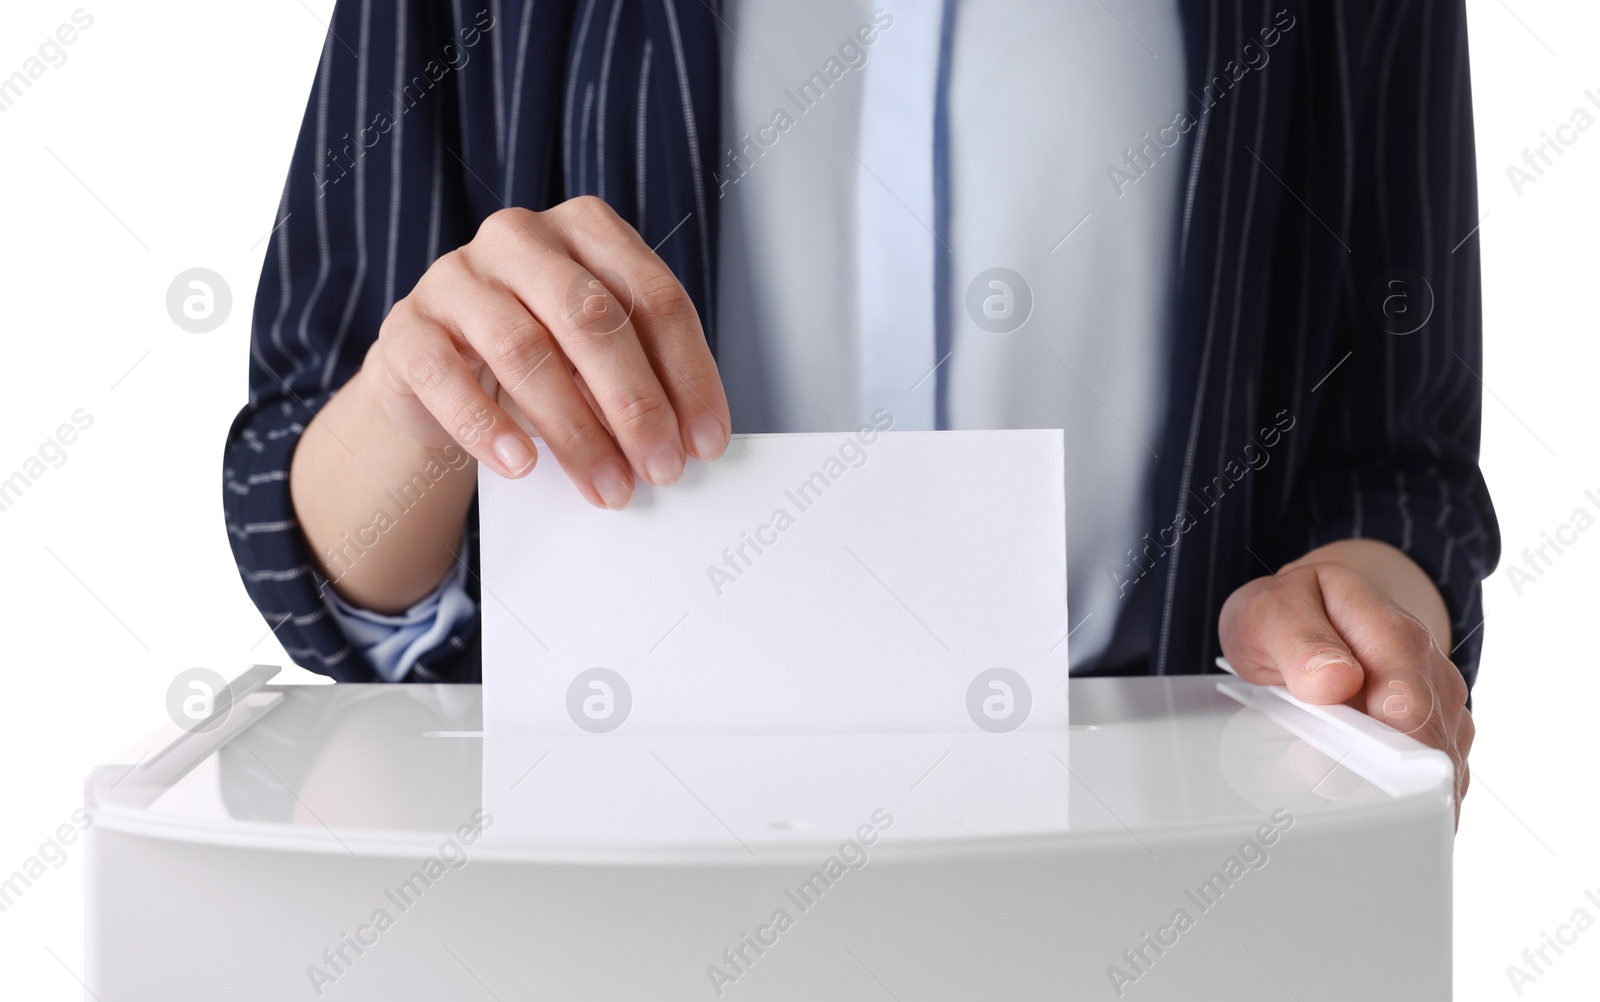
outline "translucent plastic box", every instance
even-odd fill
[[[1316,715],[1227,675],[1073,680],[1067,733],[635,738],[617,734],[552,737],[517,783],[528,812],[500,819],[483,810],[481,694],[477,687],[263,685],[272,670],[255,668],[235,684],[232,705],[204,728],[168,728],[88,777],[86,984],[98,1002],[331,999],[352,1000],[868,1000],[1223,999],[1241,1002],[1449,999],[1453,786],[1449,759],[1350,710]]]

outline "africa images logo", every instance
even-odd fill
[[[605,667],[593,667],[578,674],[569,685],[566,698],[568,714],[578,727],[591,733],[608,733],[621,727],[631,713],[632,703],[631,689],[619,673]]]
[[[968,687],[966,701],[969,716],[978,727],[992,733],[1005,733],[1015,730],[1025,722],[1030,714],[1032,703],[1031,690],[1026,681],[1017,671],[1003,667],[995,667],[982,672],[975,677]]]
[[[1377,277],[1369,286],[1367,301],[1369,316],[1379,328],[1393,335],[1402,336],[1414,333],[1427,324],[1434,310],[1435,300],[1431,286],[1421,274],[1405,269],[1392,269]]]

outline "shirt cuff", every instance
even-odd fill
[[[373,666],[380,677],[389,682],[401,682],[420,657],[444,643],[455,628],[471,618],[476,612],[476,604],[466,591],[465,584],[470,541],[464,533],[458,559],[437,589],[399,615],[389,615],[355,607],[343,599],[331,587],[323,590],[330,615],[352,646],[359,650]]]

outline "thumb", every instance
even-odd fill
[[[1365,675],[1360,663],[1331,621],[1314,568],[1308,567],[1254,580],[1236,591],[1223,606],[1219,622],[1219,637],[1225,655],[1244,679],[1260,684],[1284,684],[1295,697],[1316,704],[1344,703],[1363,691]]]

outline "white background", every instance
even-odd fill
[[[323,37],[329,0],[263,0],[250,4],[105,4],[67,54],[0,116],[0,304],[5,319],[0,351],[0,475],[9,475],[78,407],[95,418],[68,456],[0,517],[0,614],[7,656],[0,731],[0,872],[10,872],[79,805],[86,771],[161,721],[167,684],[181,668],[204,664],[227,672],[252,661],[288,663],[239,585],[220,515],[220,456],[225,429],[244,397],[249,311],[285,169]],[[1507,558],[1487,586],[1486,654],[1476,694],[1478,737],[1456,851],[1456,993],[1462,999],[1514,998],[1505,967],[1585,904],[1583,888],[1600,888],[1600,818],[1593,767],[1600,680],[1594,646],[1600,530],[1587,532],[1542,578],[1515,594],[1504,568],[1600,493],[1600,447],[1595,444],[1600,278],[1600,128],[1588,130],[1538,182],[1515,194],[1505,169],[1586,102],[1584,89],[1600,90],[1600,8],[1589,2],[1471,0],[1470,7],[1478,147],[1487,342],[1484,463],[1501,520]],[[82,862],[74,845],[69,863],[46,874],[0,917],[0,991],[13,999],[80,999]],[[176,273],[198,265],[216,270],[232,285],[234,312],[219,331],[199,336],[179,330],[165,314],[165,290]],[[0,8],[0,76],[9,75],[76,9],[71,3],[33,0]],[[1582,935],[1524,997],[1589,998],[1600,981],[1600,927]],[[316,680],[291,667],[280,681]]]

